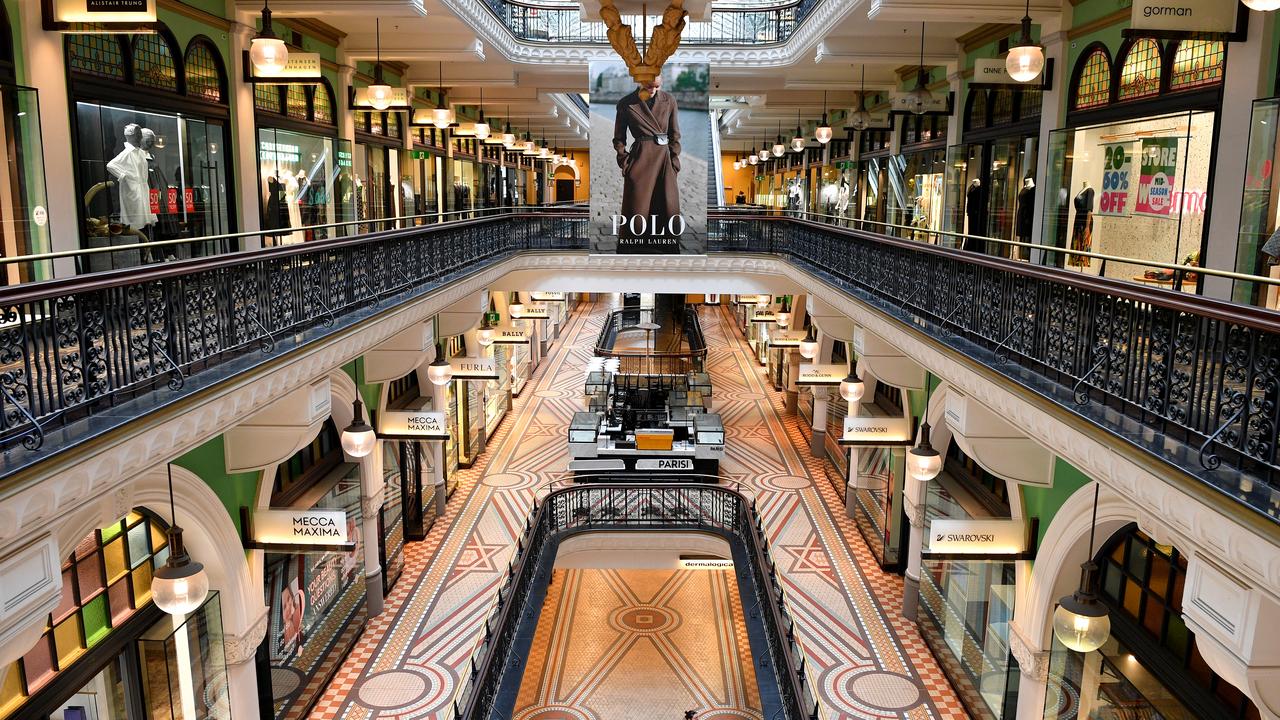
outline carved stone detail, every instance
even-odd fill
[[[1015,623],[1010,623],[1008,640],[1011,653],[1017,661],[1022,675],[1037,682],[1043,683],[1047,682],[1050,659],[1050,652],[1037,650],[1026,639],[1021,628]]]
[[[256,619],[245,633],[239,635],[225,634],[223,642],[227,665],[234,665],[250,661],[254,658],[258,647],[266,636],[268,621],[268,617],[265,612]]]

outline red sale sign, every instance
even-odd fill
[[[1127,206],[1130,190],[1133,156],[1128,143],[1104,144],[1104,169],[1096,214],[1102,216],[1128,216]]]

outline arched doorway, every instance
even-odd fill
[[[571,166],[561,165],[556,168],[553,175],[554,185],[554,203],[571,203],[575,201],[577,185],[577,174]]]

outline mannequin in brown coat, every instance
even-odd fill
[[[613,143],[624,180],[621,214],[625,217],[626,226],[618,229],[619,240],[635,237],[630,220],[635,216],[642,216],[646,225],[645,235],[667,237],[672,218],[681,214],[677,175],[680,170],[680,134],[677,103],[671,95],[661,91],[661,75],[650,83],[625,96],[617,103]],[[628,131],[634,139],[629,149],[626,144]],[[642,91],[651,95],[648,100],[641,99]],[[683,228],[683,222],[677,221],[677,227]]]

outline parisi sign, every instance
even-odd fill
[[[278,510],[270,509],[254,511],[252,518],[253,538],[256,543],[263,546],[344,546],[350,544],[345,510],[318,509],[300,510]]]

